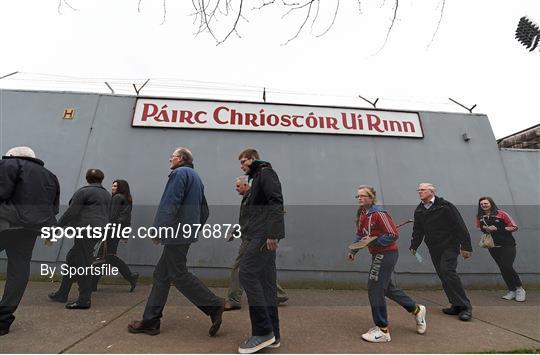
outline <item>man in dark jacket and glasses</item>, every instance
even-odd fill
[[[436,191],[434,185],[430,183],[421,183],[418,187],[419,196],[421,201],[414,213],[414,223],[410,251],[414,254],[424,239],[429,250],[434,267],[442,283],[443,288],[452,307],[443,309],[444,314],[458,315],[460,320],[469,321],[472,317],[472,306],[466,294],[456,269],[459,254],[465,259],[470,257],[472,253],[471,239],[465,224],[457,208],[451,203],[436,195]]]
[[[9,150],[0,162],[0,252],[5,250],[7,255],[7,277],[2,298],[0,302],[0,336],[8,334],[11,325],[15,318],[13,314],[17,308],[22,298],[27,285],[30,271],[30,262],[36,239],[40,232],[41,227],[50,226],[56,223],[56,215],[59,210],[59,199],[60,189],[57,177],[44,167],[43,161],[36,159],[35,154],[30,147],[17,147]]]
[[[265,347],[271,347],[276,348],[280,346],[280,334],[276,282],[276,267],[275,263],[278,241],[284,237],[284,216],[283,199],[280,180],[270,163],[260,160],[258,152],[254,149],[244,149],[238,157],[242,170],[251,179],[251,191],[246,203],[247,213],[247,220],[246,229],[241,232],[247,236],[248,244],[240,262],[240,281],[247,295],[252,328],[251,337],[239,345],[239,353],[253,353]]]

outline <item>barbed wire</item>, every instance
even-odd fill
[[[55,91],[70,91],[88,93],[111,94],[112,89],[114,94],[132,96],[136,95],[133,88],[134,84],[141,85],[149,79],[148,83],[139,94],[139,96],[154,96],[183,97],[191,95],[198,98],[226,98],[239,100],[248,98],[260,101],[264,90],[267,98],[273,97],[276,102],[287,101],[291,103],[314,104],[313,101],[324,101],[325,105],[338,104],[343,104],[355,106],[363,106],[363,102],[358,99],[358,93],[325,93],[305,91],[298,91],[280,88],[224,82],[174,78],[124,78],[103,76],[99,77],[84,77],[68,75],[28,72],[16,72],[18,73],[0,80],[0,89],[27,90],[37,89]],[[414,97],[392,97],[371,92],[372,96],[378,97],[384,108],[405,108],[402,106],[428,106],[428,110],[434,107],[444,107],[444,111],[457,111],[453,103],[442,101],[441,97],[425,98],[421,99]],[[307,100],[302,102],[296,102],[300,100]]]

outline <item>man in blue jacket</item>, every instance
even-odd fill
[[[171,284],[175,286],[179,291],[211,319],[212,324],[209,330],[209,335],[214,336],[220,328],[222,317],[224,301],[213,293],[194,275],[189,272],[186,265],[188,251],[191,243],[197,241],[197,237],[194,233],[184,234],[182,225],[191,225],[194,232],[197,228],[197,224],[205,223],[207,215],[207,209],[202,180],[193,167],[193,155],[187,148],[177,148],[169,158],[171,171],[154,220],[153,226],[157,228],[179,228],[178,235],[167,234],[167,238],[161,238],[161,243],[164,247],[161,258],[155,268],[153,286],[146,305],[142,320],[131,322],[128,326],[128,331],[132,333],[145,333],[151,335],[157,335],[160,331],[160,322]]]

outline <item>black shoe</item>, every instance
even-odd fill
[[[7,335],[9,332],[9,328],[5,329],[0,329],[0,336]]]
[[[66,309],[88,309],[91,307],[91,303],[89,301],[87,302],[83,302],[76,300],[78,301],[67,303],[65,306]]]
[[[458,316],[461,321],[470,321],[472,318],[472,312],[468,310],[462,310],[459,314]]]
[[[461,307],[452,305],[452,306],[448,308],[444,308],[443,307],[442,312],[448,315],[456,315],[460,314],[461,310]]]
[[[131,287],[129,292],[133,292],[137,284],[137,281],[139,277],[139,274],[137,273],[132,273],[131,276],[130,280],[129,280]]]
[[[55,302],[66,303],[68,297],[60,294],[57,292],[53,292],[48,294],[48,298],[53,301]]]
[[[129,324],[128,325],[128,331],[131,333],[144,333],[150,335],[156,335],[160,333],[160,326],[158,325],[153,327],[149,327],[145,325],[143,321],[134,320]]]
[[[222,323],[222,317],[224,310],[224,305],[222,304],[219,308],[212,313],[210,315],[212,325],[209,330],[209,335],[211,336],[215,336],[219,329]]]

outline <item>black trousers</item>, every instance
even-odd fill
[[[122,260],[116,255],[118,246],[120,239],[116,238],[106,239],[106,242],[101,245],[97,255],[103,255],[105,243],[107,242],[107,247],[105,259],[105,264],[109,264],[114,267],[117,267],[119,272],[127,281],[131,281],[133,277],[131,271],[126,263]],[[95,289],[99,281],[100,276],[93,276],[93,288]]]
[[[448,248],[434,249],[429,249],[431,258],[436,271],[442,283],[443,288],[451,305],[472,311],[472,307],[456,270],[458,257],[460,253],[459,247],[446,247]]]
[[[521,287],[522,283],[519,276],[515,270],[514,271],[513,265],[516,255],[516,246],[502,246],[500,247],[492,248],[488,249],[491,255],[497,264],[501,272],[503,278],[507,286],[508,290],[515,291],[517,287]]]
[[[161,256],[155,269],[153,276],[154,277],[153,284],[143,315],[143,323],[147,326],[159,326],[161,317],[163,316],[163,310],[167,301],[169,290],[172,284],[192,303],[207,315],[210,315],[223,306],[223,300],[210,291],[197,277],[189,272],[186,265],[188,252],[190,245],[188,244],[180,245],[165,245]]]
[[[71,267],[87,267],[91,266],[93,259],[93,254],[94,248],[98,240],[91,238],[84,238],[80,239],[75,239],[73,247],[68,252],[66,258],[66,264]],[[79,287],[79,294],[78,301],[84,303],[91,301],[92,285],[92,275],[88,273],[76,276],[64,275],[59,289],[57,293],[60,296],[68,297],[73,283],[76,281]]]
[[[246,293],[248,301],[253,336],[259,336],[266,335],[273,331],[275,338],[280,338],[276,280],[276,268],[275,261],[277,252],[266,249],[266,238],[256,238],[249,241],[245,252],[240,262],[240,282]]]
[[[4,288],[3,296],[0,302],[0,329],[8,329],[14,320],[14,314],[24,294],[28,282],[30,271],[30,264],[32,253],[38,233],[33,231],[18,229],[20,230],[6,230],[0,233],[0,252],[5,250],[7,255],[7,276]]]

